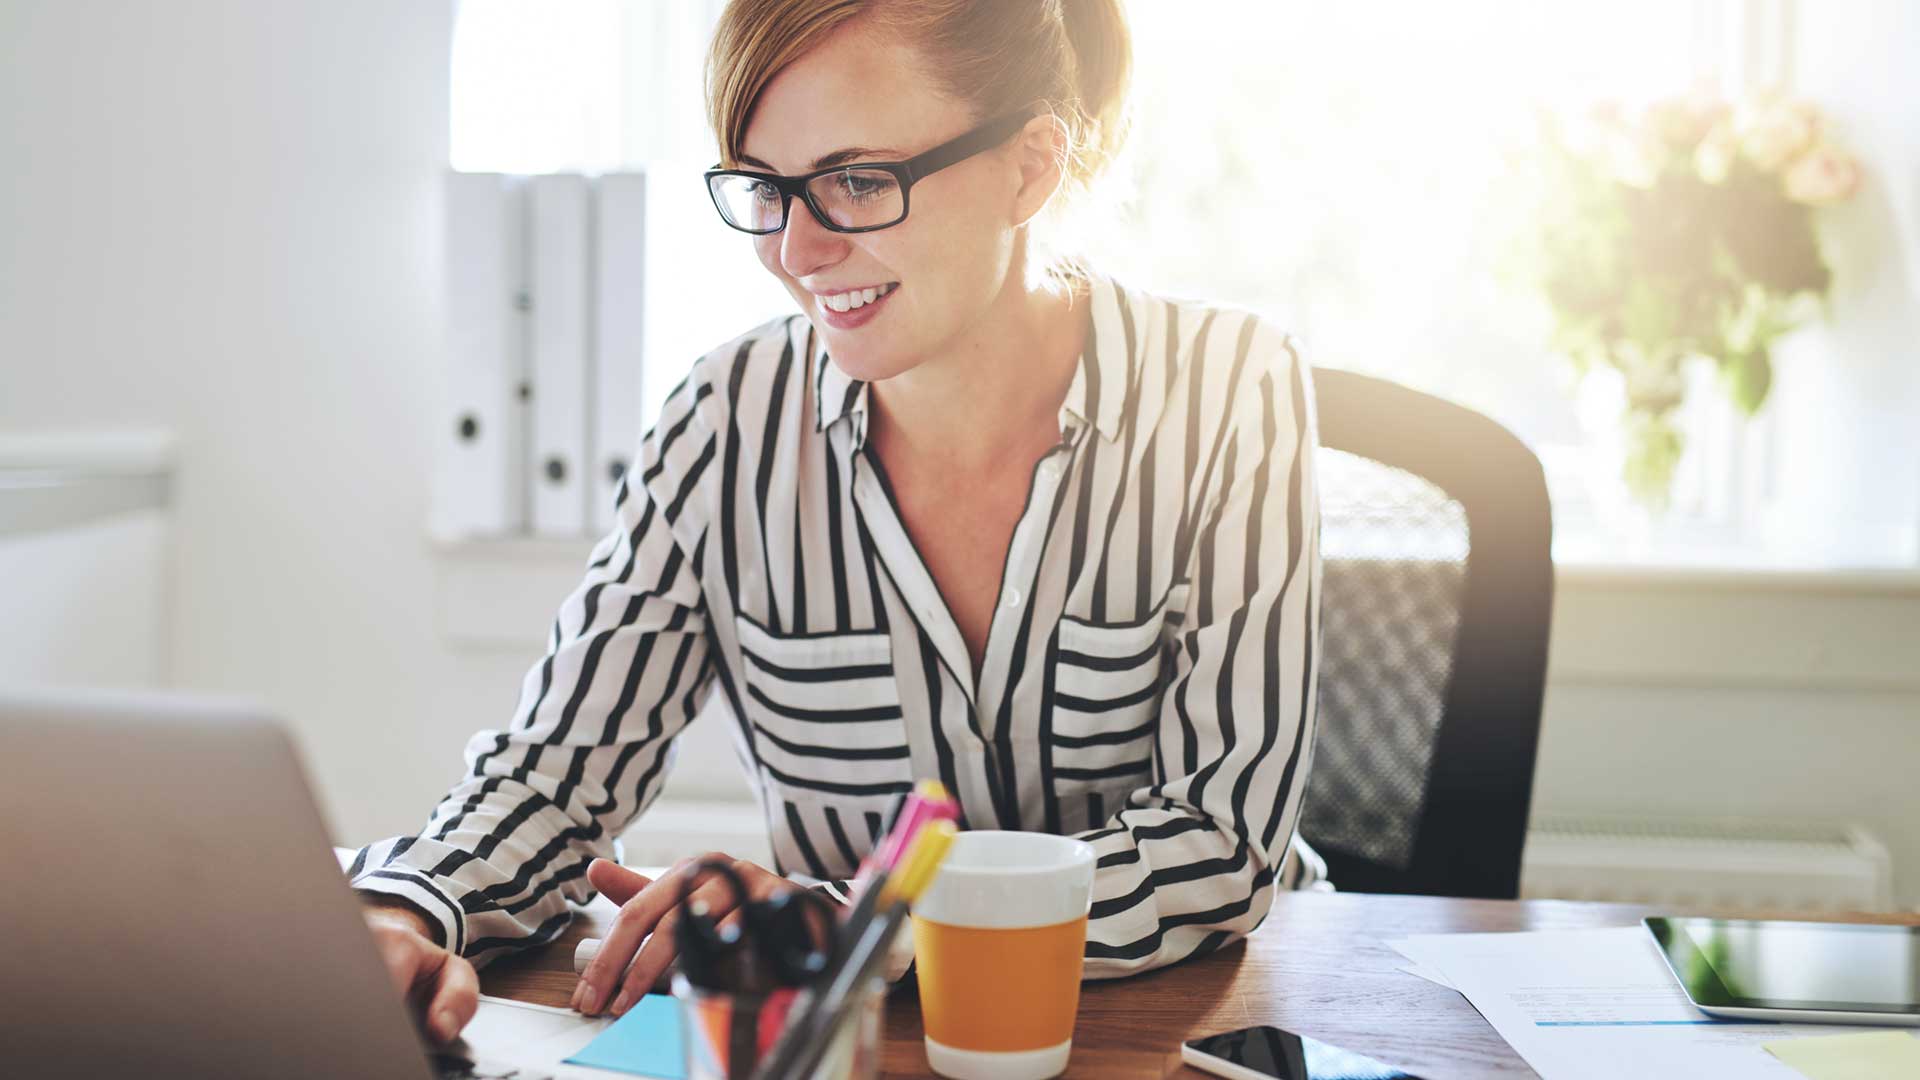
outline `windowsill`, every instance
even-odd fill
[[[1548,677],[1550,684],[1760,690],[1771,692],[1920,692],[1920,672],[1910,661],[1920,650],[1920,570],[1580,562],[1558,564]],[[458,649],[526,656],[538,655],[559,604],[579,584],[591,541],[526,539],[437,541],[438,620],[442,635]]]
[[[1556,562],[1556,580],[1562,587],[1665,586],[1699,591],[1712,590],[1837,594],[1920,595],[1920,568],[1820,567],[1730,563],[1649,563],[1569,560]]]
[[[1737,549],[1691,551],[1682,556],[1653,555],[1643,558],[1605,557],[1591,549],[1567,551],[1564,545],[1556,545],[1556,579],[1562,587],[1667,586],[1691,589],[1897,595],[1920,593],[1920,566],[1853,566],[1771,561],[1756,553]],[[504,575],[526,572],[582,574],[594,540],[523,537],[493,538],[433,539],[433,548],[443,564],[464,566]],[[550,598],[550,605],[557,604],[564,591]]]

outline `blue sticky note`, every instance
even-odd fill
[[[679,1004],[673,997],[661,994],[647,994],[597,1037],[565,1062],[571,1064],[618,1071],[661,1080],[685,1080],[686,1074]]]

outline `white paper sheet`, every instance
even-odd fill
[[[1421,969],[1435,972],[1460,991],[1543,1080],[1615,1080],[1626,1075],[1647,1080],[1711,1080],[1721,1077],[1761,1080],[1802,1080],[1798,1073],[1760,1048],[1764,1041],[1874,1029],[1823,1025],[1724,1022],[1705,1015],[1690,1004],[1642,927],[1604,929],[1490,934],[1423,935],[1386,942]]]
[[[1415,964],[1399,966],[1398,970],[1430,982],[1449,990],[1456,989],[1445,977],[1435,970]]]
[[[559,1080],[604,1080],[609,1077],[632,1077],[628,1074],[567,1064],[565,1060],[593,1040],[613,1022],[609,1017],[587,1018],[569,1009],[548,1007],[481,994],[478,1010],[454,1050],[496,1064],[513,1064],[547,1073]]]

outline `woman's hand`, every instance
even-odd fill
[[[746,884],[752,901],[765,899],[800,887],[755,864],[716,852],[684,860],[654,881],[610,860],[595,859],[587,871],[589,883],[621,908],[597,955],[583,973],[572,1000],[572,1008],[591,1016],[606,1008],[613,1016],[620,1016],[651,989],[676,955],[675,927],[682,914],[679,900],[688,876],[701,863],[711,860],[728,862]],[[724,927],[737,921],[738,896],[718,874],[707,873],[691,892],[689,902],[704,901],[709,914]]]
[[[430,1038],[442,1044],[453,1042],[477,1010],[479,987],[477,973],[469,961],[437,944],[428,934],[424,920],[404,908],[369,905],[362,913],[389,974]]]

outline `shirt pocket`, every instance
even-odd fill
[[[1061,792],[1125,789],[1145,783],[1151,778],[1153,745],[1162,691],[1162,617],[1159,611],[1139,623],[1096,624],[1065,616],[1059,625],[1054,682],[1054,703],[1048,740],[1055,790]]]
[[[735,619],[743,664],[743,705],[760,764],[781,787],[841,796],[882,796],[911,788],[912,772],[898,685],[894,675],[889,634],[885,630],[812,634],[779,634],[742,615]]]

